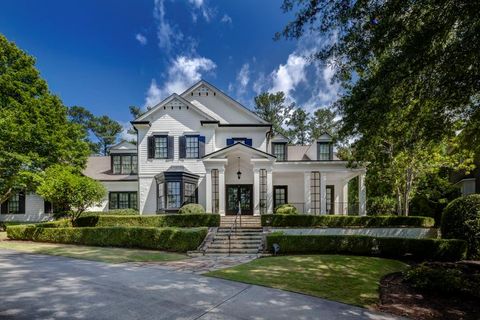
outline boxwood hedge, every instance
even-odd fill
[[[329,215],[308,215],[304,214],[300,215],[261,215],[262,226],[279,227],[434,227],[434,219],[430,217],[410,216],[351,216]]]
[[[126,227],[130,226],[153,227],[215,227],[220,225],[220,215],[216,214],[165,214],[163,215],[152,215],[145,216],[135,215],[131,216],[99,215],[94,215],[82,216],[76,220],[76,227]]]
[[[284,235],[281,233],[273,233],[267,236],[267,247],[270,251],[274,243],[280,244],[280,253],[285,254],[294,254],[321,253],[348,254],[369,255],[402,258],[408,255],[409,258],[416,260],[458,261],[465,258],[467,246],[465,241],[454,239],[449,240],[439,239],[416,239],[375,237],[360,235]]]
[[[34,225],[21,225],[17,226],[7,226],[7,237],[14,240],[27,240],[34,241],[85,245],[96,246],[130,247],[183,252],[196,249],[201,244],[207,233],[208,228],[193,228],[189,229],[169,228],[139,227],[95,227],[73,228],[52,228],[38,227]]]

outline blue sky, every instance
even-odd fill
[[[82,105],[97,115],[106,114],[126,126],[131,119],[128,109],[129,105],[145,106],[154,104],[174,91],[178,93],[200,79],[205,79],[249,107],[253,107],[253,97],[261,91],[285,91],[289,99],[310,111],[318,107],[328,106],[335,98],[339,88],[337,84],[330,82],[333,73],[330,67],[312,62],[305,57],[320,46],[321,42],[317,37],[307,36],[298,41],[272,41],[274,33],[280,30],[293,17],[280,10],[281,1],[257,0],[225,1],[199,0],[150,0],[146,1],[78,0],[61,1],[57,0],[32,1],[20,0],[3,0],[0,4],[0,32],[24,50],[37,58],[37,66],[53,92],[61,97],[66,105]]]

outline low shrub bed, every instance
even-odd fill
[[[329,215],[288,215],[270,215],[261,215],[262,226],[279,227],[433,227],[435,222],[433,218],[429,217],[411,216],[351,216]]]
[[[194,250],[201,244],[207,233],[207,228],[193,228],[189,229],[169,228],[139,227],[95,227],[73,228],[52,228],[38,227],[34,225],[7,226],[7,237],[13,240],[27,240],[41,242],[47,242],[84,245],[97,246],[130,247],[170,251],[185,252],[189,250]]]
[[[279,244],[281,254],[290,254],[325,253],[367,255],[401,258],[408,256],[410,258],[417,260],[426,260],[457,261],[465,258],[467,245],[465,241],[453,239],[449,240],[439,239],[415,239],[375,237],[359,235],[284,235],[281,233],[274,233],[267,236],[267,247],[270,251],[274,243]]]
[[[148,227],[215,227],[220,225],[220,215],[216,214],[166,214],[164,215],[140,216],[141,215],[127,216],[103,215],[89,215],[80,217],[76,221],[76,227],[127,227],[131,226]]]

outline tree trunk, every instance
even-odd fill
[[[10,197],[12,192],[12,188],[9,188],[4,194],[0,196],[0,204],[6,201]]]

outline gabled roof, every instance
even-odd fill
[[[248,152],[249,153],[259,155],[263,157],[265,157],[272,160],[276,158],[274,155],[267,153],[239,142],[233,144],[203,156],[203,159],[209,159],[213,157],[220,156],[236,150],[243,150]]]
[[[260,123],[265,124],[269,124],[257,115],[252,111],[231,97],[226,94],[222,91],[213,85],[206,81],[202,79],[180,94],[183,97],[187,96],[200,87],[205,86],[211,90],[216,92],[222,97],[229,101],[240,111],[247,114],[253,118]]]
[[[127,141],[123,140],[122,141],[110,147],[110,150],[136,150],[137,148],[137,146]]]
[[[191,103],[187,100],[175,93],[174,93],[153,107],[133,121],[133,123],[139,122],[143,121],[159,109],[170,102],[174,100],[178,100],[208,120],[218,120],[211,116],[201,110],[196,106]]]

